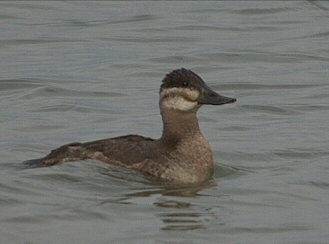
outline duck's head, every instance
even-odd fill
[[[220,95],[207,86],[203,80],[196,74],[190,70],[182,68],[182,69],[175,70],[168,74],[166,76],[163,80],[160,90],[160,108],[185,112],[196,112],[198,108],[205,104],[216,105],[221,105],[229,103],[233,103],[237,100],[234,98],[226,97]]]

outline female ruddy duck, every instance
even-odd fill
[[[163,122],[163,132],[161,138],[157,139],[153,139],[137,135],[129,135],[83,143],[72,143],[59,147],[43,158],[35,160],[39,162],[42,166],[50,166],[66,162],[89,159],[96,159],[111,164],[118,165],[167,180],[184,183],[197,183],[208,179],[212,176],[213,170],[213,157],[209,143],[200,131],[196,114],[197,110],[204,104],[219,105],[230,103],[234,103],[237,99],[222,96],[211,90],[199,76],[191,71],[183,68],[170,72],[163,80],[160,89],[160,95],[159,104]]]

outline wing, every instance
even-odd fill
[[[131,165],[142,162],[150,158],[153,152],[152,148],[154,147],[153,143],[154,139],[149,138],[137,135],[126,135],[128,136],[123,136],[90,142],[84,143],[80,146],[87,152],[87,158],[97,159],[104,162],[109,163],[120,165],[128,167]]]

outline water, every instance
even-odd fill
[[[0,91],[1,154],[0,171],[0,243],[273,243],[328,243],[329,237],[329,168],[328,164],[329,74],[329,3],[324,1],[253,2],[249,1],[213,2],[45,2],[1,2]],[[180,67],[192,69],[220,94],[238,98],[237,103],[220,107],[204,106],[198,113],[201,129],[212,145],[215,162],[215,173],[211,181],[195,186],[182,186],[161,184],[134,172],[92,161],[70,163],[48,168],[20,170],[12,166],[24,160],[41,157],[60,145],[75,141],[88,141],[132,133],[136,133],[156,138],[160,136],[162,127],[158,106],[158,90],[161,80],[167,72]]]

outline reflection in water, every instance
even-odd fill
[[[199,184],[187,185],[181,185],[165,182],[161,185],[157,181],[158,189],[149,189],[126,195],[128,201],[138,197],[151,197],[158,194],[161,197],[156,197],[153,204],[159,208],[156,215],[165,225],[161,230],[190,230],[206,228],[206,219],[209,214],[210,208],[204,209],[199,207],[191,203],[194,198],[199,195],[198,192],[205,189],[213,187],[218,185],[213,181],[207,181]]]
[[[207,181],[196,184],[179,184],[162,180],[157,178],[145,176],[140,173],[127,169],[113,165],[108,165],[98,164],[97,168],[100,173],[111,177],[111,179],[124,184],[131,182],[135,187],[134,192],[132,193],[128,185],[126,190],[130,192],[123,195],[125,196],[115,201],[117,203],[126,204],[150,203],[158,208],[155,214],[165,225],[161,230],[187,230],[202,229],[206,228],[207,219],[213,219],[213,209],[210,207],[201,208],[200,204],[193,203],[198,196],[206,197],[205,195],[200,193],[200,191],[217,186],[216,182],[212,180]]]
[[[216,182],[211,180],[196,184],[179,184],[162,180],[152,177],[145,176],[137,172],[112,165],[104,167],[103,163],[98,165],[98,171],[103,174],[110,176],[112,180],[118,181],[122,184],[132,183],[135,187],[134,191],[131,192],[132,188],[128,186],[120,191],[127,191],[130,193],[122,194],[125,196],[113,201],[121,204],[150,204],[157,207],[155,213],[155,217],[159,218],[164,223],[164,227],[161,227],[161,230],[187,230],[202,229],[206,228],[207,219],[213,219],[213,209],[210,207],[201,208],[200,204],[193,203],[198,196],[207,197],[203,194],[200,194],[200,191],[217,186]]]
[[[171,182],[170,186],[166,185],[162,186],[158,186],[159,188],[160,189],[155,189],[139,191],[131,194],[127,194],[126,196],[131,197],[147,197],[152,195],[159,194],[163,196],[168,196],[189,197],[193,197],[197,196],[199,191],[216,186],[218,185],[213,181],[207,181],[198,184],[186,185],[181,185],[179,184],[175,185]]]
[[[163,208],[167,208],[167,211],[163,212],[158,215],[165,224],[166,226],[160,229],[165,230],[186,230],[201,229],[205,228],[203,221],[203,214],[192,210],[191,208],[192,206],[189,202],[175,201],[162,201],[164,202],[159,202],[153,203],[157,206]]]
[[[160,219],[165,225],[159,228],[162,230],[185,230],[206,229],[208,223],[216,218],[214,215],[215,210],[210,206],[204,206],[199,201],[198,195],[205,199],[208,195],[198,193],[202,190],[216,186],[218,185],[212,181],[208,181],[197,185],[175,185],[171,184],[170,186],[163,185],[151,186],[153,185],[146,186],[144,185],[136,190],[132,193],[128,193],[118,199],[102,201],[102,204],[116,203],[128,205],[147,205],[156,206],[154,216]],[[131,188],[126,190],[131,192]]]

